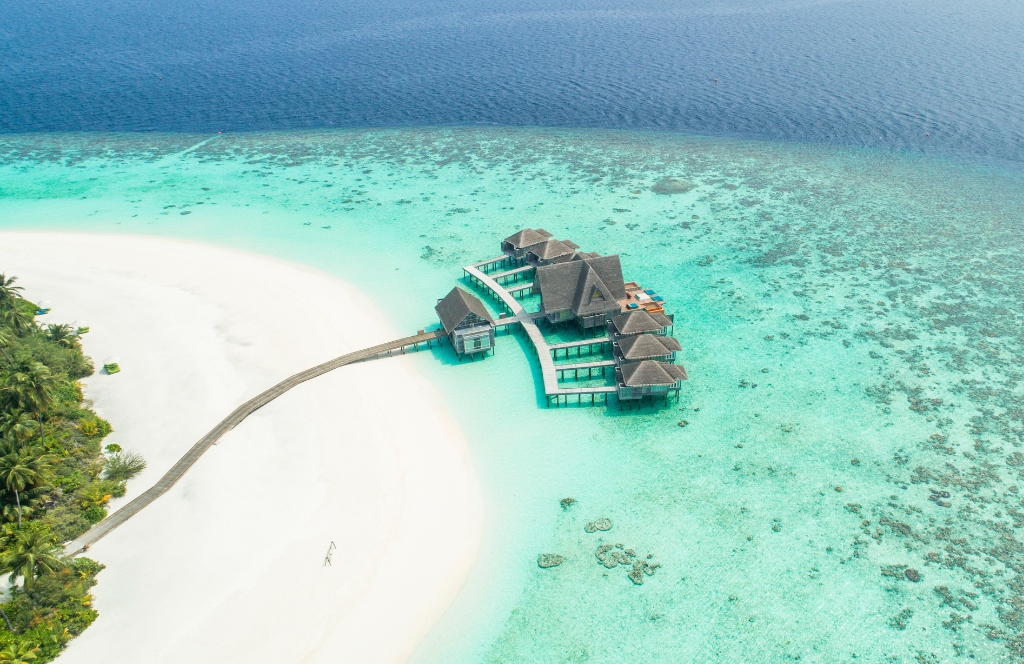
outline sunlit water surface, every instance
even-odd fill
[[[414,356],[412,362],[440,388],[470,442],[487,499],[486,543],[463,594],[413,658],[415,662],[851,662],[1019,661],[1024,655],[1024,506],[1024,387],[1023,181],[1016,172],[871,151],[628,132],[485,129],[409,129],[208,136],[167,135],[13,136],[0,143],[0,227],[134,233],[187,238],[266,253],[326,270],[372,294],[399,334],[433,324],[433,304],[460,278],[462,265],[497,253],[497,241],[519,227],[540,225],[593,251],[621,253],[626,276],[658,289],[670,303],[690,378],[678,403],[633,414],[605,407],[547,409],[538,394],[539,378],[519,336],[501,336],[495,357],[459,365],[445,350]],[[628,567],[603,567],[594,554],[603,543],[620,544],[662,566],[639,587],[627,578]],[[661,196],[651,189],[664,176],[689,182],[689,192]],[[548,570],[536,566],[538,553],[561,553],[566,562]],[[612,530],[587,534],[585,523],[609,517]]]

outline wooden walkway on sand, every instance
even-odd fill
[[[198,442],[152,487],[98,523],[85,533],[65,546],[65,555],[77,555],[128,520],[169,490],[206,451],[230,430],[234,428],[253,412],[266,405],[299,384],[346,365],[384,355],[390,355],[397,351],[404,352],[408,348],[418,349],[420,344],[432,345],[433,341],[446,337],[443,330],[435,330],[392,341],[344,355],[291,376],[241,405]]]

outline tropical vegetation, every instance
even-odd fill
[[[93,364],[83,353],[77,328],[60,324],[41,325],[36,321],[37,306],[25,298],[16,278],[0,273],[0,574],[8,574],[9,588],[0,590],[0,662],[41,664],[52,660],[97,617],[90,592],[103,565],[84,557],[65,558],[62,544],[76,538],[106,516],[109,499],[125,495],[125,483],[146,467],[142,457],[111,443],[104,452],[103,439],[112,431],[110,424],[98,416],[84,399],[80,379],[93,374]]]

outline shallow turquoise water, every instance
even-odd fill
[[[433,322],[433,303],[453,285],[465,263],[497,254],[497,241],[520,226],[542,226],[593,251],[622,253],[626,276],[658,289],[670,302],[690,379],[678,404],[637,414],[602,408],[544,409],[531,363],[518,336],[500,336],[495,357],[460,365],[444,352],[416,355],[417,366],[441,388],[470,442],[487,500],[487,536],[480,558],[462,596],[415,656],[414,662],[845,661],[889,662],[1018,661],[1024,656],[1024,508],[1021,503],[1024,431],[1024,315],[1024,177],[1011,171],[875,152],[628,132],[424,129],[260,134],[227,137],[68,135],[5,137],[0,144],[0,227],[164,234],[258,251],[327,270],[373,293],[397,331],[412,331]],[[625,565],[607,570],[594,555],[601,543],[621,544],[662,565],[641,587],[630,582]],[[650,187],[667,175],[692,183],[688,193],[659,196]],[[535,558],[546,551],[567,557],[562,566],[542,571]],[[586,534],[583,525],[602,516],[614,521],[612,531]],[[947,508],[928,499],[932,489],[950,493]],[[906,579],[907,566],[920,572],[919,583]]]

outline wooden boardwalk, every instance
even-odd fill
[[[486,272],[489,267],[496,266],[502,266],[511,263],[512,259],[503,254],[503,255],[483,260],[473,264],[472,267],[476,268],[482,271]]]
[[[412,348],[417,349],[420,344],[429,344],[446,336],[442,329],[396,340],[344,355],[291,376],[241,405],[194,445],[155,485],[104,519],[78,538],[65,545],[65,554],[72,556],[79,554],[149,505],[169,490],[204,453],[224,435],[239,424],[252,413],[298,385],[342,366]]]
[[[534,266],[530,265],[526,265],[498,273],[493,273],[489,275],[496,282],[502,279],[506,279],[510,277],[516,277],[517,280],[519,275],[535,270]]]
[[[612,360],[599,360],[601,361],[582,362],[564,363],[555,365],[558,371],[564,371],[581,370],[605,367],[614,367],[616,363]]]
[[[549,348],[554,358],[558,359],[559,350],[563,352],[563,357],[568,358],[575,348],[577,358],[582,356],[584,347],[589,355],[594,355],[596,346],[596,353],[601,354],[605,352],[605,346],[610,350],[612,346],[611,338],[607,337],[599,337],[577,341],[554,344],[550,344]]]
[[[511,319],[504,319],[500,322],[507,326],[518,321],[538,356],[547,402],[550,406],[553,398],[558,403],[567,402],[570,395],[577,395],[577,401],[581,404],[582,395],[589,394],[594,404],[594,395],[603,394],[606,401],[607,394],[615,393],[615,387],[560,388],[558,375],[563,368],[571,370],[571,364],[559,367],[554,364],[551,347],[546,341],[535,320],[544,316],[539,313],[529,313],[511,293],[499,284],[493,277],[502,275],[487,275],[476,266],[494,262],[492,260],[464,267],[464,272],[487,289],[501,301],[508,313],[512,314]],[[579,342],[572,342],[558,345],[567,349],[576,345],[607,343],[611,340],[598,338]],[[596,363],[595,366],[612,366],[613,362]]]
[[[562,364],[556,364],[556,370],[563,378],[569,371],[573,372],[573,379],[579,379],[582,372],[586,372],[585,378],[592,378],[595,370],[600,368],[600,376],[604,378],[606,369],[615,367],[615,362],[611,360],[605,360],[601,361],[585,362]]]
[[[514,295],[525,291],[532,290],[535,282],[529,282],[524,284],[510,288],[506,289],[509,293]]]
[[[611,338],[607,336],[603,337],[597,337],[590,339],[586,339],[575,341],[553,344],[549,344],[549,348],[554,351],[592,345],[611,343]]]
[[[464,270],[499,298],[520,324],[537,353],[540,364],[544,386],[546,395],[559,391],[557,376],[552,358],[543,335],[533,320],[534,316],[527,312],[518,300],[492,278],[473,266],[466,266]]]

